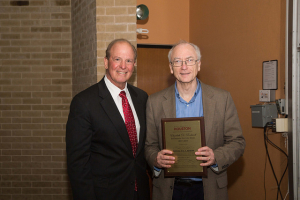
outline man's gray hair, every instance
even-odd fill
[[[198,46],[192,43],[187,42],[183,40],[180,41],[174,45],[173,46],[170,50],[168,54],[169,63],[170,62],[172,62],[171,59],[172,54],[175,47],[182,44],[188,44],[192,46],[195,50],[197,55],[197,60],[200,60],[201,59],[201,55],[200,50]]]

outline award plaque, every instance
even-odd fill
[[[195,152],[201,147],[205,146],[205,140],[204,117],[190,117],[188,118],[162,118],[161,121],[162,125],[162,129],[163,149],[167,149],[173,151],[172,157],[173,155],[175,158],[175,163],[169,168],[165,168],[164,173],[165,177],[184,176],[200,176],[207,177],[207,168],[199,165],[202,161],[196,160]]]

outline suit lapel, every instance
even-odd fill
[[[98,87],[99,85],[99,91],[100,103],[108,118],[110,118],[110,119],[114,126],[116,130],[127,147],[130,152],[132,152],[132,149],[130,141],[128,135],[126,127],[122,117],[120,114],[118,109],[107,87],[105,86],[104,78],[99,82]]]
[[[213,98],[213,94],[211,90],[207,87],[207,85],[201,82],[202,92],[203,106],[204,118],[205,128],[206,146],[207,144],[211,135],[212,128],[213,124],[213,119],[215,111],[215,106],[216,102]]]
[[[175,94],[175,84],[173,84],[173,85],[169,87],[164,95],[165,101],[162,102],[162,104],[164,112],[166,118],[176,118],[176,111]]]

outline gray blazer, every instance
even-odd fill
[[[243,136],[236,108],[229,92],[224,90],[207,85],[201,82],[203,103],[205,129],[206,145],[212,149],[213,149],[218,166],[219,171],[215,171],[211,168],[208,168],[208,174],[207,178],[203,178],[203,183],[205,200],[224,200],[228,199],[227,186],[227,168],[243,154],[245,146],[245,140]],[[176,118],[175,89],[175,85],[172,86],[152,95],[149,96],[147,103],[146,112],[147,130],[146,134],[145,153],[146,159],[150,167],[153,168],[157,154],[162,148],[161,118]],[[171,200],[172,198],[174,182],[174,178],[164,178],[163,169],[158,177],[153,177],[153,200]]]

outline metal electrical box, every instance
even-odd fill
[[[251,105],[252,121],[252,127],[263,127],[265,126],[267,122],[271,122],[273,118],[277,118],[277,108],[276,104],[265,104],[261,105]]]

